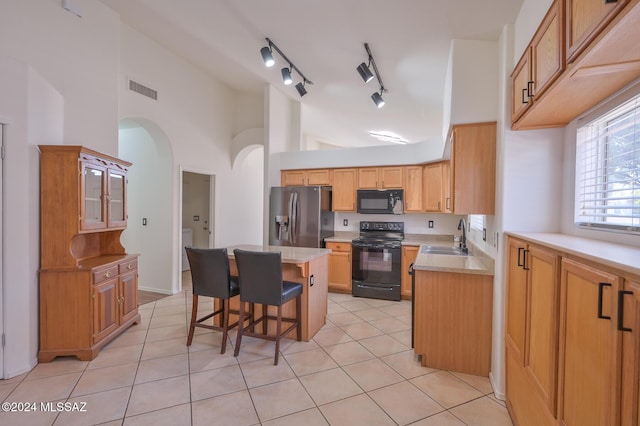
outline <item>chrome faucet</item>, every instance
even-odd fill
[[[457,229],[462,231],[462,237],[460,243],[460,247],[463,252],[467,254],[468,250],[466,242],[466,222],[464,218],[461,218],[458,225]]]

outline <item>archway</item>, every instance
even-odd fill
[[[138,118],[130,118],[119,121],[119,157],[134,163],[128,174],[128,226],[122,237],[122,242],[128,252],[141,254],[139,261],[139,290],[173,294],[179,290],[177,267],[176,243],[173,229],[175,211],[173,203],[174,196],[172,168],[173,156],[169,139],[162,129],[150,120]]]

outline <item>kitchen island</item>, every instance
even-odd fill
[[[231,275],[238,275],[233,250],[237,249],[264,252],[280,252],[282,258],[283,280],[301,283],[303,287],[301,320],[302,334],[302,341],[309,341],[326,323],[328,296],[328,281],[329,249],[297,247],[248,245],[227,246],[230,262]],[[295,317],[295,300],[292,300],[283,305],[283,317]],[[239,305],[239,298],[234,298],[231,303],[231,309],[237,309]],[[275,333],[275,321],[270,321],[269,328],[269,333]],[[261,314],[261,306],[256,306],[257,315]],[[275,307],[270,307],[270,313],[276,314]],[[291,338],[295,336],[295,329],[290,334]],[[235,316],[231,315],[231,322],[235,321]]]
[[[414,352],[421,356],[421,362],[423,366],[488,377],[491,359],[493,281],[493,260],[478,249],[472,248],[469,255],[449,255],[424,253],[426,245],[421,245],[413,266],[415,278],[413,293],[414,313]]]

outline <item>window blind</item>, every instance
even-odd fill
[[[578,226],[636,233],[640,232],[640,96],[636,96],[588,123],[578,128],[576,151],[576,191],[575,222]]]
[[[469,220],[471,229],[474,229],[482,231],[485,226],[484,221],[485,223],[485,215],[477,215],[471,214],[473,215],[469,215]]]

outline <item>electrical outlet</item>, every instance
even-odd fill
[[[486,230],[487,232],[486,228],[483,228],[483,238],[482,236],[483,241],[486,241],[487,239],[487,234]]]
[[[142,218],[142,225],[145,226],[147,225],[147,218]]]
[[[348,219],[343,219],[343,226],[348,226]]]
[[[428,223],[428,228],[434,228],[434,222],[433,220],[429,220]]]
[[[310,277],[310,281],[309,283],[310,287],[314,285],[314,275],[311,275]]]

